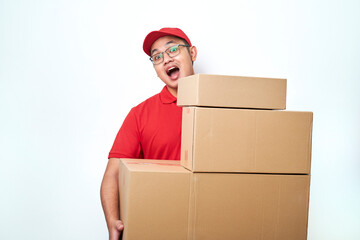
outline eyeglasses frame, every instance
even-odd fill
[[[148,59],[154,64],[152,65],[157,65],[162,63],[164,60],[164,53],[165,53],[171,58],[176,57],[179,53],[180,55],[180,51],[177,55],[173,56],[170,56],[170,54],[168,52],[169,49],[175,46],[181,47],[179,46],[186,47],[191,47],[190,45],[186,44],[177,44],[172,46],[171,46],[164,51],[159,53],[155,53],[157,54],[155,55],[162,54],[162,61],[158,63],[155,64],[153,58],[153,56],[152,56]]]

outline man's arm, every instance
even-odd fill
[[[108,161],[107,167],[104,174],[103,180],[101,186],[101,190],[100,192],[102,205],[106,220],[109,233],[109,240],[119,240],[121,232],[124,227],[122,221],[119,220],[119,190],[118,186],[119,164],[119,158],[110,158]]]

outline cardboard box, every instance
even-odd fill
[[[245,108],[268,109],[286,109],[286,79],[268,78],[245,77],[235,76],[197,74],[180,79],[179,80],[177,102],[178,106],[203,106],[222,107]]]
[[[248,239],[285,240],[306,240],[307,230],[309,193],[310,175],[243,174],[227,173],[192,173],[182,167],[176,162],[168,161],[134,160],[122,159],[120,165],[119,181],[120,193],[120,214],[124,224],[123,240],[166,240],[170,239],[193,240],[214,240],[225,239],[229,240]]]
[[[189,235],[188,240],[217,240],[221,239],[232,240],[253,240],[257,239],[272,240],[306,240],[307,236],[308,212],[310,175],[284,175],[262,174],[240,174],[218,173],[194,173],[193,175],[189,225]]]
[[[278,111],[217,108],[191,107],[184,107],[182,119],[181,158],[181,164],[188,169],[194,172],[232,172],[255,173],[276,173],[299,174],[309,174],[311,161],[312,125],[313,116],[312,112]]]
[[[120,204],[120,217],[124,224],[123,240],[170,240],[183,240],[187,238],[188,232],[188,217],[190,186],[190,181],[191,173],[180,166],[179,161],[156,161],[120,159],[119,180]]]

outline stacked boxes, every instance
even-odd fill
[[[179,80],[178,105],[183,106],[181,164],[193,173],[192,193],[195,199],[190,207],[189,239],[306,239],[310,178],[312,119],[312,112],[300,112],[282,111],[286,106],[286,79],[274,79],[205,75],[199,74]]]
[[[181,162],[146,160],[122,160],[120,166],[120,202],[121,218],[125,223],[124,240],[141,239],[185,239],[189,240],[248,239],[290,239],[294,240],[307,239],[307,228],[310,176],[312,117],[312,112],[302,112],[284,111],[286,104],[286,79],[256,78],[207,75],[201,74],[179,79],[178,105],[183,106],[181,158]]]

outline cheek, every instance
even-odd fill
[[[184,67],[183,67],[185,71],[186,74],[192,74],[193,70],[192,63],[189,58],[184,65]]]
[[[155,70],[158,77],[160,77],[162,73],[161,72],[159,68],[155,67]]]

